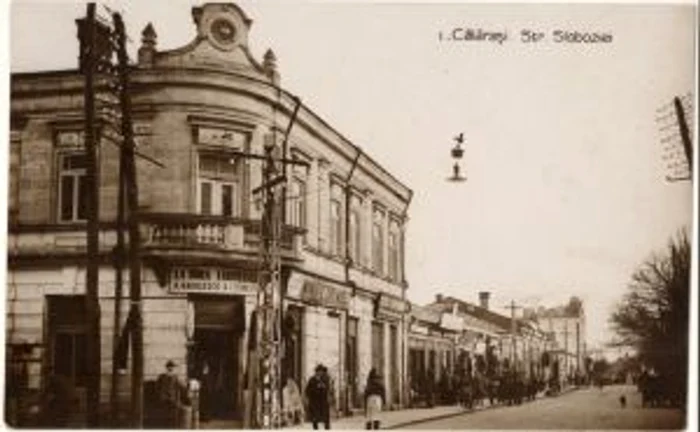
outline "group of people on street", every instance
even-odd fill
[[[319,424],[323,424],[326,430],[331,428],[330,417],[331,408],[334,404],[334,387],[327,369],[324,365],[320,364],[315,368],[315,374],[309,379],[305,391],[308,407],[309,420],[311,421],[313,429],[318,429]],[[374,367],[369,373],[364,392],[366,429],[379,429],[381,424],[380,415],[386,400],[386,393],[382,378]]]
[[[189,403],[187,389],[175,372],[177,365],[170,359],[166,364],[166,371],[158,376],[155,387],[155,411],[158,428],[171,429],[180,428],[181,419],[181,408]],[[320,364],[316,366],[314,375],[308,380],[304,393],[306,401],[306,410],[313,429],[318,429],[320,424],[326,429],[331,429],[331,410],[335,405],[334,384],[326,366]],[[381,425],[380,414],[386,402],[386,392],[381,375],[373,368],[369,373],[364,391],[366,429],[379,429]],[[282,396],[285,422],[289,425],[295,425],[304,420],[304,405],[298,388],[292,377],[287,377]]]
[[[509,405],[520,404],[524,401],[533,400],[538,393],[546,389],[547,385],[543,377],[537,375],[531,371],[530,374],[506,367],[490,373],[484,368],[470,369],[456,366],[454,373],[447,373],[447,368],[443,367],[442,372],[438,378],[432,368],[428,368],[424,374],[411,382],[411,406],[422,405],[430,408],[439,405],[445,405],[460,404],[467,408],[471,409],[487,400],[492,404],[499,403]]]

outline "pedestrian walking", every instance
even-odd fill
[[[296,425],[303,421],[304,415],[304,409],[299,388],[293,378],[291,376],[286,378],[286,383],[283,389],[283,404],[285,416],[286,425]]]
[[[385,403],[386,394],[382,379],[374,367],[372,368],[368,376],[364,394],[366,423],[366,429],[380,429],[380,421],[379,416]]]
[[[158,401],[158,427],[163,428],[178,428],[178,416],[184,394],[185,387],[176,374],[175,370],[177,366],[174,361],[168,360],[165,366],[167,370],[158,376],[156,383],[156,389]]]
[[[329,404],[330,394],[332,390],[330,387],[330,381],[324,365],[320,364],[315,367],[315,373],[308,381],[305,391],[308,407],[309,416],[312,423],[313,429],[318,429],[318,424],[323,423],[326,430],[330,429],[330,413]]]

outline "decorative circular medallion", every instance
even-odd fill
[[[223,46],[230,46],[234,43],[236,34],[236,30],[234,25],[227,19],[222,18],[218,18],[213,21],[211,25],[211,33],[215,41],[219,44]]]

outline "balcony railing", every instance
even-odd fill
[[[144,246],[222,250],[223,251],[246,250],[255,250],[260,246],[261,236],[261,222],[257,220],[183,213],[142,213],[141,220],[145,230]],[[305,231],[295,227],[283,226],[280,242],[280,246],[284,252],[297,254],[299,248],[301,237]]]

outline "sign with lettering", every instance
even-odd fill
[[[225,147],[242,150],[244,147],[247,139],[247,135],[240,132],[222,129],[200,127],[198,130],[198,143],[201,144]]]
[[[379,305],[380,310],[382,310],[397,313],[403,313],[407,310],[406,302],[398,298],[390,297],[386,295],[382,295],[380,298]]]
[[[172,280],[170,286],[170,291],[174,293],[189,293],[193,292],[204,293],[221,293],[242,295],[256,293],[257,285],[252,283],[236,281],[208,280],[199,280],[183,279],[181,280]]]
[[[455,331],[462,331],[464,323],[462,318],[458,316],[454,315],[450,313],[443,313],[440,322],[440,326],[448,330]]]
[[[349,308],[350,296],[349,292],[336,288],[332,286],[315,281],[306,281],[302,288],[300,299],[310,304],[323,306],[332,308],[345,309]]]
[[[429,335],[429,330],[428,328],[415,323],[410,324],[410,332],[413,333],[423,335]]]
[[[71,148],[80,149],[84,148],[84,132],[78,131],[62,131],[57,133],[57,145],[62,148]]]
[[[236,280],[228,277],[224,278],[226,272],[216,271],[212,269],[175,269],[171,274],[169,289],[171,293],[214,293],[244,295],[249,295],[257,292],[258,284],[243,280]]]

